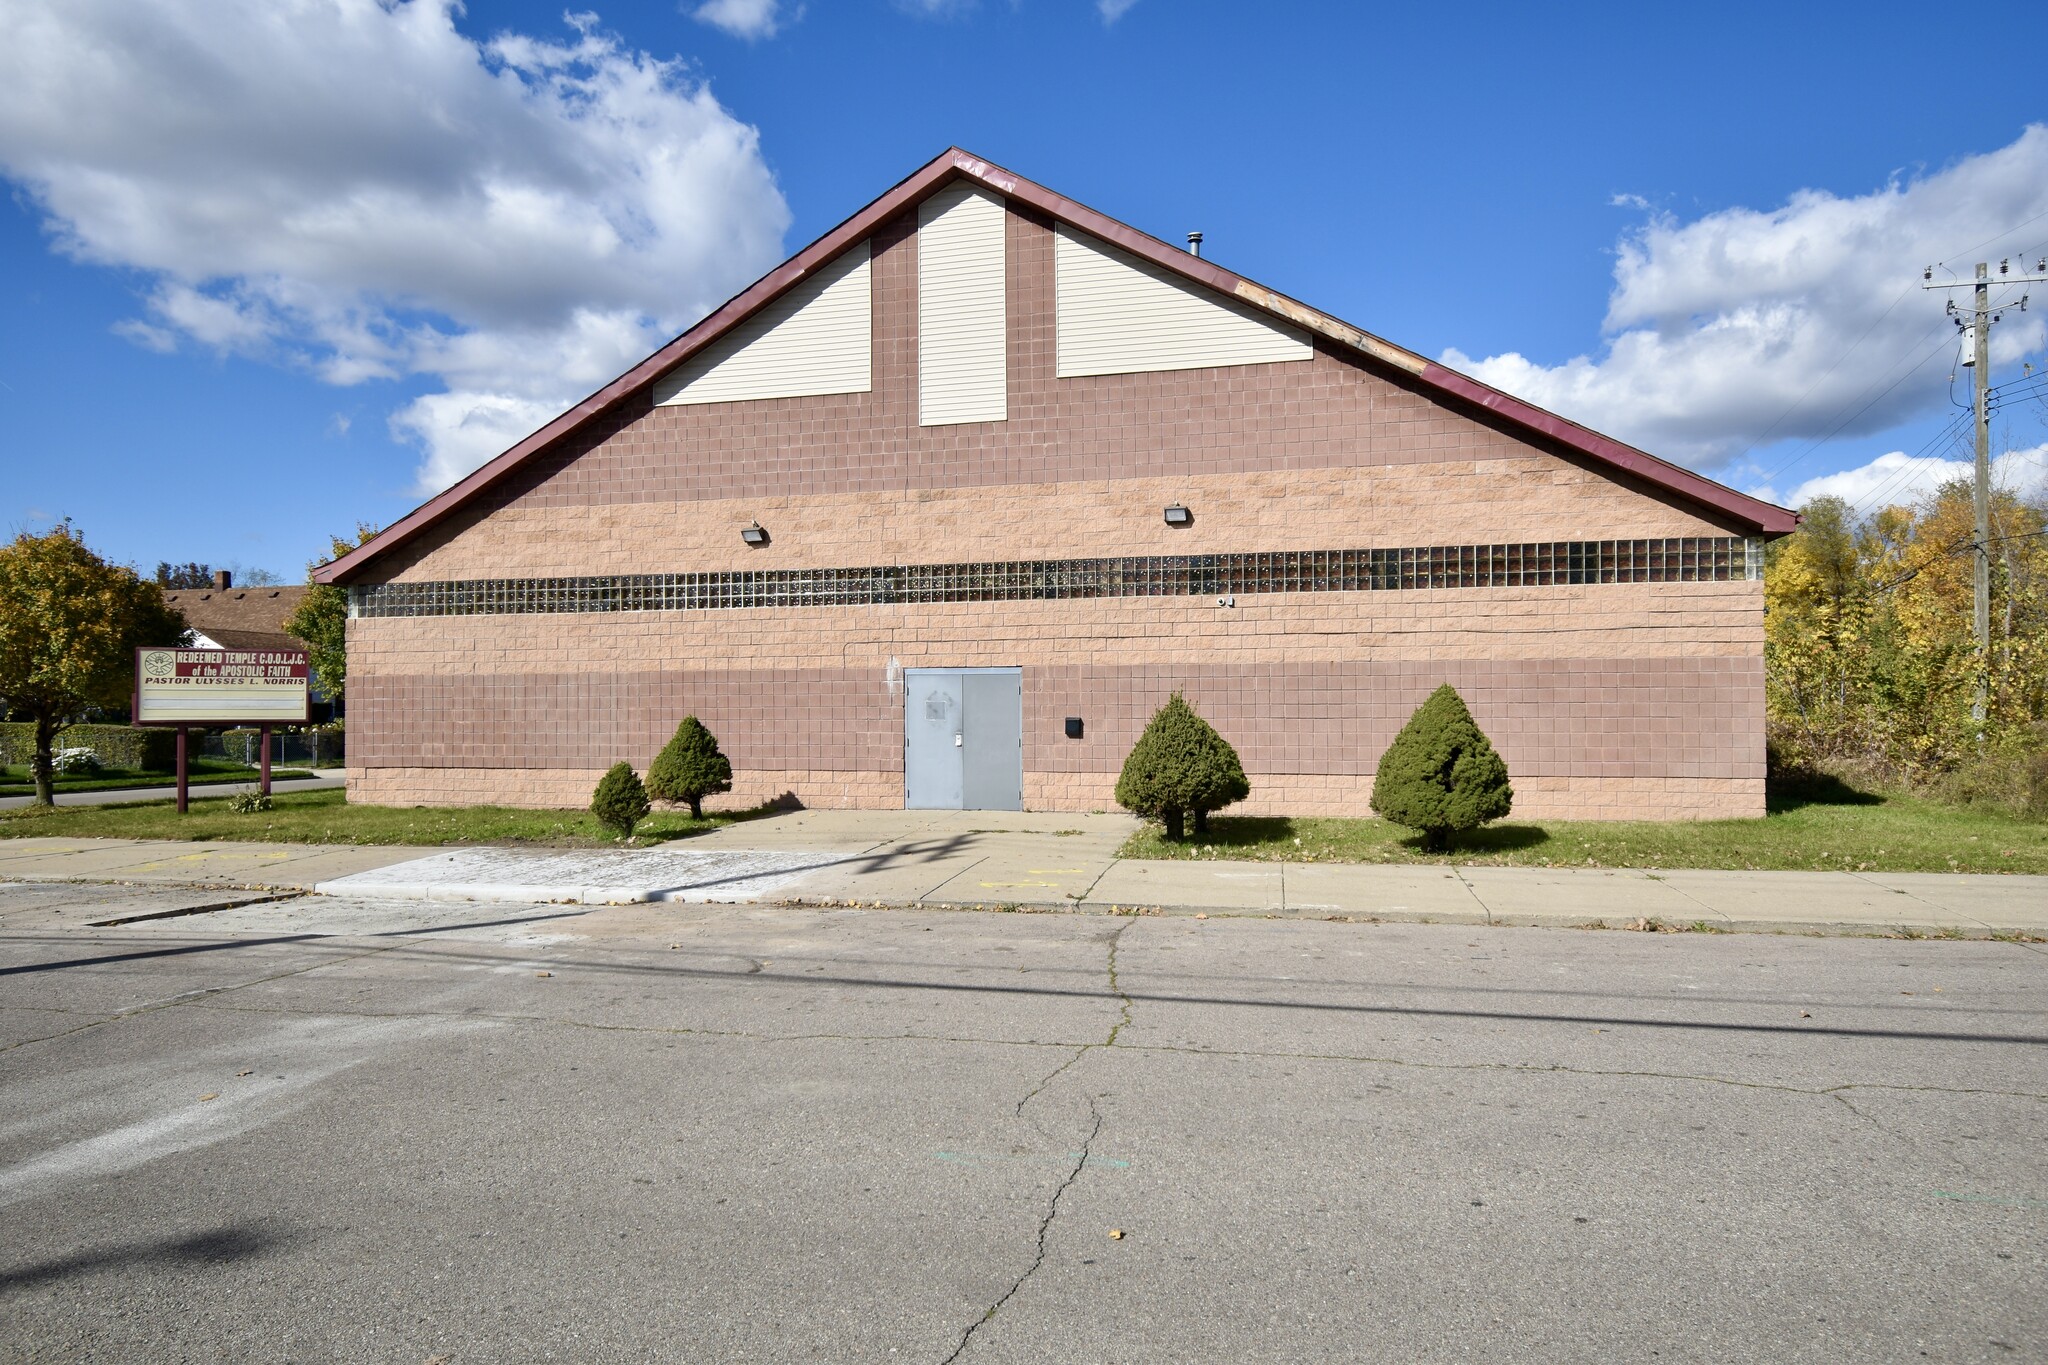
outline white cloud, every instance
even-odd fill
[[[753,40],[773,37],[786,24],[780,0],[708,0],[691,11],[692,17],[699,21],[716,27],[736,37]],[[803,13],[799,6],[795,13],[787,17],[787,22],[794,23]]]
[[[1601,353],[1548,366],[1513,352],[1476,361],[1453,348],[1443,363],[1662,455],[1712,468],[1758,442],[1820,439],[1867,402],[1870,406],[1840,429],[1848,437],[1879,431],[1946,401],[1945,364],[1955,340],[1941,313],[1943,295],[1919,290],[1921,267],[1957,252],[1993,261],[2048,241],[2048,126],[2034,125],[2003,149],[1964,159],[1937,173],[1846,198],[1807,189],[1774,210],[1730,208],[1687,222],[1659,215],[1621,241]],[[2041,349],[2048,336],[2041,314],[2009,312],[1994,332],[1993,362],[2005,366]],[[1880,391],[1923,355],[1926,367],[1885,395]],[[1961,275],[1971,266],[1959,258],[1949,263]]]
[[[1097,0],[1097,10],[1105,25],[1113,24],[1138,3],[1138,0]]]
[[[1943,458],[1933,455],[1915,458],[1900,450],[1881,455],[1864,465],[1803,481],[1783,501],[1783,505],[1801,507],[1819,496],[1839,497],[1865,514],[1889,506],[1913,503],[1945,484],[1973,477],[1973,460],[1966,458]],[[1992,485],[2027,495],[2048,491],[2048,443],[2010,452],[1995,457],[1992,464]],[[1780,501],[1774,488],[1752,489],[1753,494],[1771,501]]]
[[[760,155],[758,140],[678,64],[624,47],[589,15],[573,15],[559,41],[506,32],[482,43],[457,31],[455,0],[44,0],[11,11],[9,41],[0,47],[0,166],[36,200],[58,249],[78,261],[144,272],[146,314],[116,330],[154,349],[185,344],[297,366],[333,384],[427,376],[446,386],[400,410],[392,426],[422,446],[421,485],[439,489],[621,371],[776,262],[791,215]]]
[[[978,8],[979,0],[895,0],[896,7],[901,11],[918,17],[937,18],[953,18]]]

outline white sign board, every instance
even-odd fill
[[[133,719],[137,725],[254,725],[303,724],[309,720],[309,664],[305,651],[147,648],[137,650]]]

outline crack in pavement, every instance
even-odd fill
[[[1878,1133],[1912,1152],[1920,1153],[1925,1151],[1925,1145],[1891,1128],[1859,1107],[1840,1091],[1850,1087],[1842,1087],[1824,1093]],[[1959,1171],[1967,1171],[1972,1169],[1953,1153],[1941,1149],[1937,1154],[1952,1167]]]
[[[1465,876],[1462,866],[1451,864],[1452,875],[1467,892],[1485,917],[1485,921],[1488,926],[1492,926],[1496,923],[1494,913],[1479,894],[1477,890]]]
[[[1435,1062],[1366,1054],[1340,1054],[1259,1049],[1215,1049],[1183,1045],[1116,1042],[1117,1051],[1260,1060],[1325,1062],[1462,1073],[1481,1072],[1611,1079],[1666,1080],[1821,1097],[1859,1090],[1958,1096],[1991,1096],[2048,1102],[2048,1093],[2005,1089],[1851,1081],[1830,1086],[1802,1086],[1708,1074],[1497,1062]],[[1110,1046],[1105,1042],[1053,1042],[910,1032],[883,1034],[820,1032],[768,1034],[739,1029],[713,1029],[674,1025],[604,1023],[552,1015],[494,1011],[398,1011],[354,1010],[337,1006],[308,1009],[191,1001],[161,1003],[153,1008],[179,1003],[221,1011],[288,1016],[311,1015],[373,1018],[482,1019],[508,1023],[546,1024],[600,1032],[636,1033],[735,1040],[770,1044],[816,1042],[911,1042],[976,1046],[1074,1050],[1076,1054],[1047,1076],[1026,1098],[1034,1096],[1083,1054]]]
[[[53,1034],[17,1040],[0,1046],[0,1054],[33,1044],[70,1037],[108,1024],[175,1007],[196,1005],[230,993],[346,963],[393,950],[402,945],[393,943],[228,985],[204,988],[129,1008]],[[292,1014],[312,1013],[308,1011],[280,1011]]]
[[[1061,1199],[1074,1184],[1088,1163],[1092,1146],[1101,1131],[1102,1117],[1091,1098],[1089,1105],[1093,1123],[1066,1177],[1054,1191],[1046,1211],[1037,1228],[1035,1253],[1032,1261],[1004,1293],[967,1327],[954,1349],[940,1365],[953,1365],[967,1349],[977,1332],[995,1317],[1002,1308],[1042,1266],[1047,1256],[1049,1231],[1057,1215]]]
[[[1123,1029],[1131,1022],[1133,1003],[1130,996],[1122,989],[1118,975],[1117,952],[1122,937],[1137,921],[1133,918],[1125,920],[1107,939],[1107,973],[1110,989],[1120,1002],[1119,1018],[1102,1041],[1078,1044],[1071,1056],[1044,1077],[1018,1101],[1014,1109],[1014,1116],[1022,1118],[1027,1105],[1091,1050],[1114,1047]]]

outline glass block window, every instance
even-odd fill
[[[1761,579],[1763,541],[1752,537],[1675,538],[911,565],[846,568],[390,583],[349,588],[350,617],[576,614],[622,611],[767,609],[936,603],[1229,595],[1716,581]]]

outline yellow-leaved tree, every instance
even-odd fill
[[[188,631],[182,615],[168,605],[159,586],[143,580],[132,568],[111,564],[89,549],[68,521],[39,536],[24,532],[0,550],[0,696],[11,718],[33,723],[35,736],[30,766],[37,805],[54,804],[53,753],[56,736],[93,708],[121,706],[130,697],[136,648],[184,644]]]
[[[1842,499],[1820,498],[1802,508],[1803,526],[1770,548],[1765,577],[1767,694],[1773,740],[1781,755],[1797,764],[1849,757],[1913,778],[1944,771],[1986,751],[2043,745],[2048,695],[2048,500],[1997,490],[1991,500],[1991,648],[1980,653],[1973,625],[1973,505],[1969,484],[1955,481],[1914,505],[1886,507],[1860,521]],[[1970,711],[1981,668],[1989,695],[1986,721],[1976,725]]]

